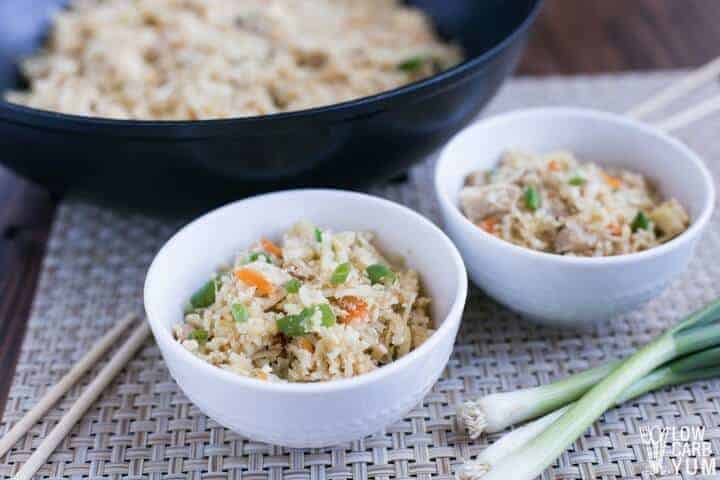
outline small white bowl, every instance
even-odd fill
[[[452,350],[466,299],[467,276],[461,257],[452,242],[431,222],[409,209],[389,201],[357,193],[331,190],[296,190],[258,196],[230,204],[205,215],[184,227],[163,246],[150,266],[145,282],[144,299],[147,317],[158,345],[173,377],[184,392],[202,411],[219,423],[254,440],[293,447],[320,447],[353,440],[378,431],[400,418],[420,402],[444,369]],[[370,373],[353,378],[312,384],[270,383],[237,375],[206,363],[185,350],[172,336],[171,327],[183,319],[183,307],[190,296],[222,264],[232,259],[237,252],[262,236],[277,237],[302,218],[336,230],[373,231],[380,248],[386,252],[403,256],[408,266],[419,271],[425,290],[432,299],[432,312],[437,331],[420,347],[394,362]]]
[[[436,166],[435,187],[446,229],[462,253],[472,281],[502,304],[538,322],[564,326],[605,319],[634,308],[656,296],[687,267],[697,241],[711,216],[715,201],[715,193],[712,178],[700,158],[682,143],[654,128],[618,115],[585,109],[565,108],[540,108],[512,112],[481,121],[458,134],[444,149]],[[574,152],[581,160],[638,171],[654,181],[664,196],[677,198],[689,211],[692,223],[688,230],[667,243],[640,253],[600,258],[569,257],[540,252],[514,245],[482,231],[466,218],[459,209],[459,194],[467,174],[476,169],[491,169],[509,147],[539,153],[562,149]]]

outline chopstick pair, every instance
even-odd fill
[[[143,322],[115,353],[62,418],[23,465],[14,478],[18,480],[30,480],[83,415],[126,364],[148,337],[150,330],[147,323]],[[0,440],[0,456],[2,456],[41,419],[44,414],[95,364],[118,339],[130,329],[137,318],[136,314],[129,314],[102,337],[89,352],[85,354],[59,382],[49,389],[36,405]]]
[[[626,112],[628,116],[640,120],[645,118],[650,114],[691,92],[713,81],[717,81],[720,76],[720,56],[692,72],[677,82],[672,84],[655,95]],[[720,110],[720,94],[658,122],[652,123],[655,127],[668,132],[681,128]]]

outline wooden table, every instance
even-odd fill
[[[720,10],[718,0],[547,0],[518,73],[532,75],[593,73],[697,66],[720,54]],[[0,333],[0,416],[4,406],[34,293],[42,259],[58,200],[39,187],[26,182],[0,167]]]

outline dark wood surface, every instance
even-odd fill
[[[532,75],[593,73],[697,66],[720,54],[720,0],[547,0],[533,33],[525,56],[519,69],[519,74]],[[38,278],[41,262],[58,200],[44,190],[21,179],[0,167],[0,333],[0,416],[4,405]]]

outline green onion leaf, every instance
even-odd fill
[[[318,308],[322,315],[321,324],[325,327],[330,327],[336,324],[336,317],[334,313],[328,304],[322,304],[318,306]]]
[[[386,266],[381,264],[374,264],[367,267],[366,271],[370,280],[372,284],[381,283],[391,283],[395,281],[396,277],[395,273]]]
[[[190,333],[189,338],[195,340],[200,343],[206,343],[209,337],[209,334],[206,330],[202,329],[195,329],[194,331]]]
[[[237,323],[243,323],[247,321],[249,316],[248,310],[243,304],[239,303],[234,303],[231,307],[231,312],[234,319]]]
[[[645,214],[641,211],[639,211],[633,220],[631,224],[631,228],[633,233],[640,229],[648,230],[649,226],[649,220]]]
[[[284,284],[284,287],[288,294],[289,293],[298,293],[300,286],[301,288],[301,283],[296,279],[291,279]]]
[[[322,241],[322,232],[319,228],[315,228],[314,232],[315,238],[318,243],[321,243]]]
[[[254,262],[258,260],[261,256],[265,259],[266,263],[272,264],[273,262],[272,257],[268,254],[264,252],[254,252],[249,256],[249,260],[250,262]]]
[[[538,192],[536,188],[530,186],[526,188],[524,194],[524,198],[525,206],[532,211],[534,211],[538,209],[540,205],[540,197]]]
[[[316,310],[313,308],[305,308],[302,312],[296,315],[289,315],[276,320],[276,327],[285,335],[292,337],[305,335],[309,333],[309,329],[307,324],[307,320],[310,319]]]
[[[424,65],[427,60],[426,56],[419,55],[407,59],[402,62],[398,64],[397,69],[410,73],[418,70]]]
[[[339,285],[345,282],[349,275],[351,267],[350,264],[346,262],[339,265],[336,268],[333,273],[330,280],[333,285]]]
[[[212,305],[215,301],[216,291],[217,287],[215,278],[209,281],[193,294],[190,299],[190,304],[195,308],[204,308]]]
[[[568,183],[571,185],[576,186],[581,186],[583,185],[588,181],[584,178],[579,176],[575,176],[570,179]]]

